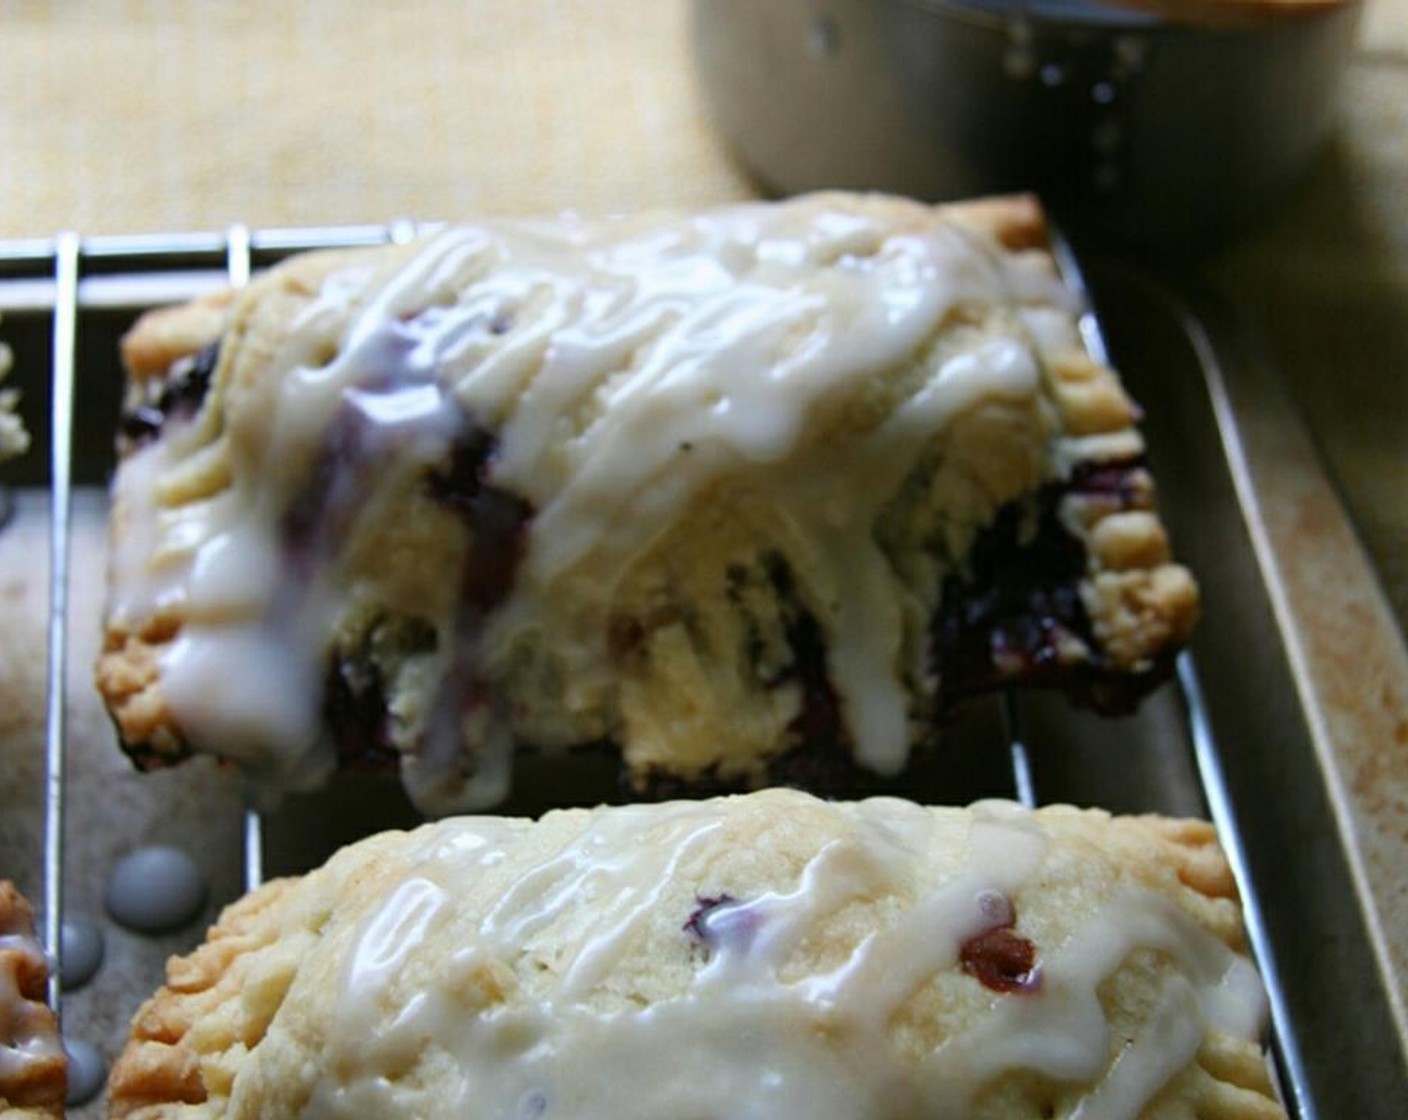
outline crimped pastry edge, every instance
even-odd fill
[[[64,1115],[67,1084],[67,1064],[59,1040],[57,1019],[44,1000],[49,970],[42,959],[17,949],[0,948],[0,976],[13,985],[24,1004],[15,1013],[30,1020],[31,1028],[44,1033],[53,1050],[53,1054],[30,1059],[19,1072],[10,1077],[0,1075],[0,1120],[33,1120]],[[11,882],[0,879],[0,933],[34,938],[34,917],[30,904]]]
[[[203,944],[188,956],[169,961],[167,983],[136,1013],[129,1042],[115,1066],[109,1084],[110,1115],[135,1120],[216,1120],[226,1114],[229,1095],[243,1065],[276,1020],[283,997],[294,984],[298,962],[311,952],[318,935],[337,920],[339,894],[377,871],[382,862],[393,863],[417,833],[385,833],[357,843],[306,877],[273,881],[226,908]],[[1236,885],[1212,825],[1200,820],[1142,816],[1118,817],[1103,810],[1054,805],[1034,811],[1042,825],[1078,851],[1087,846],[1131,878],[1165,894],[1187,915],[1241,955],[1246,953]],[[1199,1071],[1173,1104],[1193,1108],[1205,1120],[1285,1120],[1262,1049],[1247,1041],[1209,1030],[1190,1069]],[[262,994],[276,989],[275,1004],[252,1012],[232,1007],[253,984]],[[807,798],[791,791],[772,790],[722,800]],[[1159,1119],[1186,1114],[1161,1104],[1147,1115]],[[211,1020],[227,1012],[223,1026]],[[787,811],[785,803],[767,811]]]

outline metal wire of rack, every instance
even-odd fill
[[[293,230],[253,230],[238,224],[221,233],[84,238],[69,232],[53,238],[0,242],[0,313],[20,311],[48,313],[52,320],[49,590],[44,792],[43,939],[54,966],[47,991],[51,1005],[62,1015],[63,994],[60,977],[63,913],[68,622],[73,476],[76,344],[81,314],[90,309],[139,310],[217,289],[247,283],[254,269],[300,251],[404,242],[436,226],[403,220],[388,224]],[[1272,1054],[1286,1106],[1298,1120],[1316,1120],[1317,1110],[1308,1090],[1305,1067],[1256,886],[1249,878],[1246,855],[1193,660],[1186,652],[1178,661],[1177,678],[1181,708],[1205,802],[1241,890],[1247,935],[1269,993]],[[1039,803],[1032,758],[1039,748],[1029,744],[1015,698],[1004,693],[999,709],[1009,755],[1012,796],[1029,807]],[[264,880],[264,829],[259,813],[246,809],[243,824],[243,880],[247,890]],[[1092,311],[1081,317],[1082,335],[1095,358],[1108,362],[1104,337]],[[1069,247],[1057,240],[1058,265],[1072,286],[1085,298],[1084,281]]]

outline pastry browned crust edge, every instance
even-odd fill
[[[386,834],[361,843],[362,861],[343,855],[308,876],[272,881],[227,907],[200,948],[168,962],[167,983],[135,1014],[128,1043],[113,1069],[109,1084],[109,1115],[129,1120],[213,1120],[224,1115],[241,1065],[267,1034],[294,980],[298,962],[333,919],[339,894],[362,875],[373,876],[380,861],[397,862],[401,834]],[[1168,895],[1178,907],[1236,952],[1246,953],[1237,886],[1210,822],[1150,815],[1118,817],[1101,810],[1053,806],[1036,811],[1037,818],[1080,845],[1089,846],[1132,878]],[[1210,1030],[1193,1063],[1189,1102],[1204,1120],[1285,1120],[1263,1051],[1254,1042]],[[280,943],[291,936],[300,939],[298,953]],[[260,990],[258,999],[241,998],[251,987]]]
[[[67,1082],[67,1064],[59,1038],[57,1019],[45,1001],[49,970],[43,956],[33,950],[0,943],[0,995],[13,991],[16,1002],[10,1009],[0,1008],[0,1048],[13,1046],[16,1034],[45,1041],[45,1053],[33,1054],[16,1062],[9,1072],[0,1064],[0,1120],[15,1120],[64,1116]],[[10,936],[34,940],[34,919],[32,907],[11,881],[0,880],[0,938]]]
[[[238,998],[249,962],[278,938],[278,909],[300,879],[271,880],[225,909],[201,946],[187,956],[169,958],[166,983],[133,1017],[129,1039],[108,1079],[109,1116],[142,1118],[218,1115],[208,1109],[215,1072],[204,1062],[199,1043],[191,1034],[204,1016]],[[241,1040],[246,1049],[258,1044],[258,1036]]]
[[[222,348],[221,363],[237,348],[245,317],[267,289],[280,289],[294,299],[311,298],[326,275],[367,252],[362,249],[314,251],[297,256],[258,278],[247,290],[222,290],[185,303],[156,309],[142,315],[121,341],[121,354],[127,377],[123,414],[158,396],[173,365],[228,336],[230,344]],[[189,757],[191,752],[160,688],[160,658],[179,636],[182,622],[176,611],[159,609],[131,629],[107,618],[94,678],[116,726],[124,748],[140,770],[161,768]],[[123,531],[116,514],[110,532],[115,535]],[[210,375],[213,384],[219,377],[218,366]]]

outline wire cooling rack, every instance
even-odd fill
[[[387,225],[291,230],[253,230],[237,224],[222,233],[84,238],[70,232],[53,238],[0,242],[0,313],[37,313],[51,317],[50,538],[44,797],[43,936],[52,960],[60,960],[65,851],[66,722],[70,548],[74,483],[76,342],[83,317],[90,312],[112,310],[133,312],[247,282],[253,271],[297,252],[405,241],[434,227],[400,220]],[[1215,825],[1240,886],[1249,941],[1268,988],[1271,1016],[1271,1051],[1287,1107],[1298,1120],[1314,1120],[1318,1113],[1306,1086],[1304,1063],[1256,886],[1252,881],[1224,770],[1192,658],[1184,654],[1177,665],[1176,737],[1185,745],[1198,778],[1200,800]],[[1041,799],[1032,761],[1042,745],[1031,745],[1019,703],[1006,694],[998,700],[1010,766],[1010,795],[1032,807]],[[247,890],[259,885],[264,876],[265,836],[260,814],[246,810],[243,828],[243,876]],[[1080,322],[1087,346],[1098,359],[1108,360],[1104,338],[1094,314],[1087,311]],[[1083,280],[1072,253],[1058,241],[1057,259],[1069,283],[1083,293]],[[50,977],[49,1000],[61,1014],[63,995],[57,966]],[[963,790],[955,790],[950,800],[967,800]]]

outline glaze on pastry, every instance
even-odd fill
[[[0,1120],[25,1120],[64,1116],[67,1067],[54,1014],[45,1002],[48,968],[43,948],[35,937],[32,908],[11,882],[0,880]]]
[[[1055,807],[1032,812],[1004,802],[934,810],[891,798],[832,804],[795,791],[773,790],[733,798],[551,813],[540,821],[464,817],[359,842],[304,879],[275,881],[228,909],[202,948],[170,964],[168,985],[140,1011],[111,1081],[111,1114],[145,1119],[532,1117],[536,1120],[792,1120],[1036,1120],[1043,1117],[1089,1120],[1281,1120],[1260,1046],[1265,996],[1243,949],[1234,886],[1208,825]]]
[[[638,791],[739,788],[862,770],[893,776],[963,698],[1010,684],[1053,685],[1102,710],[1124,710],[1165,675],[1198,610],[1195,583],[1169,559],[1130,399],[1081,343],[1078,302],[1056,274],[1036,204],[1022,198],[936,208],[894,198],[832,194],[683,216],[462,226],[406,247],[308,255],[274,269],[244,292],[146,316],[124,343],[130,383],[114,497],[111,595],[98,679],[127,749],[141,766],[162,766],[197,750],[225,756],[270,790],[314,786],[337,766],[397,766],[414,802],[435,813],[492,805],[507,791],[514,749],[615,745]]]

